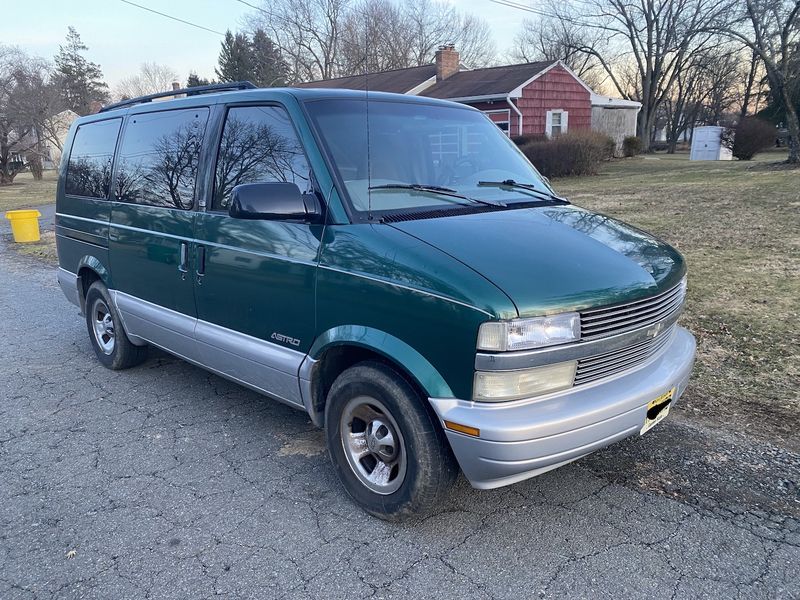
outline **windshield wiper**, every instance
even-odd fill
[[[393,189],[402,190],[409,190],[432,193],[446,197],[450,197],[465,200],[474,203],[494,207],[506,207],[506,204],[501,202],[493,202],[469,197],[459,193],[454,189],[436,185],[418,184],[399,184],[387,184],[371,186],[367,189],[372,190],[389,190]]]
[[[501,181],[479,181],[477,185],[487,187],[503,187],[522,190],[533,194],[547,200],[568,203],[568,199],[540,190],[534,184],[520,183],[512,179],[509,179]]]

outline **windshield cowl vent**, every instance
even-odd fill
[[[512,207],[496,206],[466,206],[455,208],[446,208],[431,210],[418,211],[388,214],[380,218],[383,223],[391,223],[416,220],[421,220],[464,215],[479,213],[494,212],[503,210],[507,210]],[[512,208],[518,208],[517,206]]]

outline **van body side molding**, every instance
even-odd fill
[[[297,408],[305,409],[300,391],[298,372],[306,354],[279,345],[213,324],[155,304],[116,290],[109,290],[131,341],[147,342],[208,370]]]

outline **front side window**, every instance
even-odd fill
[[[211,208],[215,211],[228,211],[232,190],[238,185],[252,183],[283,182],[295,183],[304,192],[311,192],[310,168],[289,116],[283,108],[275,106],[232,107],[227,114],[216,161],[214,193]]]
[[[311,118],[345,188],[353,211],[361,213],[467,205],[480,205],[480,201],[508,203],[537,201],[532,195],[499,183],[510,180],[529,185],[549,196],[551,191],[531,164],[509,139],[486,115],[466,107],[410,102],[371,100],[368,106],[365,100],[315,100],[306,103]],[[429,190],[401,189],[408,185],[423,186]],[[437,194],[434,187],[451,195]],[[454,198],[453,193],[467,198]]]
[[[137,114],[130,117],[124,133],[119,155],[119,171],[116,184],[117,201],[185,210],[191,209],[193,205],[199,158],[209,112],[207,108],[187,109]]]
[[[65,194],[98,199],[107,199],[108,195],[114,154],[121,123],[121,118],[113,119],[80,125],[76,131],[67,167],[65,186]]]

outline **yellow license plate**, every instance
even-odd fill
[[[647,411],[645,421],[640,431],[640,435],[644,434],[668,415],[673,397],[675,392],[675,388],[672,389],[649,402],[647,406]]]

